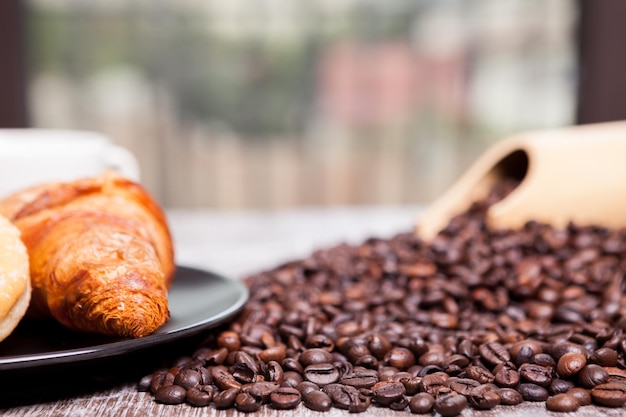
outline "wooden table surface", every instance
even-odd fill
[[[237,279],[254,272],[273,267],[282,262],[307,256],[313,250],[343,242],[358,243],[371,236],[389,237],[398,232],[409,230],[419,216],[420,206],[401,207],[374,207],[307,209],[275,212],[229,212],[169,210],[168,215],[175,242],[177,263],[209,270]],[[156,403],[150,394],[137,391],[136,385],[140,377],[175,357],[191,354],[199,335],[121,357],[109,358],[94,362],[0,373],[0,416],[15,417],[48,416],[100,416],[104,417],[161,416],[239,416],[245,414],[233,410],[220,411],[210,407],[197,408],[186,405],[171,406]],[[626,409],[608,409],[588,406],[570,414],[546,412],[545,403],[527,403],[516,407],[501,406],[489,411],[464,410],[465,417],[502,416],[525,417],[562,416],[582,417],[626,415]],[[302,406],[292,411],[278,411],[266,406],[253,415],[277,417],[348,417],[348,411],[333,409],[327,413],[313,412]],[[396,412],[371,406],[364,416],[410,415],[405,412]]]

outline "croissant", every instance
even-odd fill
[[[152,333],[169,319],[167,294],[175,269],[172,241],[164,213],[145,189],[136,183],[112,173],[107,173],[100,177],[79,179],[73,182],[38,185],[18,192],[0,200],[0,214],[8,218],[20,231],[29,256],[32,290],[29,316],[51,316],[67,328],[78,331],[127,338],[142,337]]]

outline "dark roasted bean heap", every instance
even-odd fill
[[[424,243],[410,231],[388,239],[372,238],[357,246],[340,245],[248,278],[251,297],[240,317],[191,355],[142,379],[138,389],[151,392],[158,403],[183,404],[252,412],[266,406],[281,410],[303,406],[316,411],[327,411],[333,407],[359,413],[370,407],[385,407],[417,414],[457,415],[468,406],[480,410],[515,406],[524,402],[543,402],[550,411],[572,412],[582,406],[623,407],[626,403],[626,337],[626,301],[623,278],[626,267],[626,231],[571,225],[561,231],[532,221],[519,230],[489,230],[485,224],[485,209],[507,191],[495,190],[493,195],[454,219],[432,242]]]

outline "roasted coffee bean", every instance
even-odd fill
[[[435,400],[433,396],[427,393],[418,393],[411,398],[409,402],[409,408],[412,413],[417,414],[428,414],[432,411],[434,406]]]
[[[242,386],[240,392],[245,392],[250,394],[256,398],[259,401],[264,404],[268,403],[270,400],[270,396],[272,392],[278,389],[280,385],[276,383],[267,381],[259,381],[253,383],[247,384]]]
[[[361,368],[355,368],[352,372],[342,377],[340,382],[345,385],[353,386],[356,388],[370,388],[376,384],[379,380],[377,372],[373,370]]]
[[[495,380],[495,376],[487,369],[481,366],[469,366],[466,370],[466,374],[467,378],[473,379],[477,381],[481,384],[491,383]]]
[[[551,346],[548,353],[557,361],[565,354],[568,353],[578,353],[582,355],[586,355],[585,349],[580,345],[568,342],[559,343]]]
[[[409,368],[415,364],[416,362],[414,354],[408,349],[399,347],[392,349],[386,353],[383,359],[385,363],[389,366],[395,367],[400,370],[404,370]]]
[[[613,367],[617,365],[618,357],[617,350],[605,347],[601,347],[593,352],[590,358],[590,362],[597,364],[604,367]]]
[[[316,411],[327,411],[331,409],[332,405],[332,401],[330,397],[324,392],[317,390],[311,391],[303,395],[302,399],[305,406],[310,409]]]
[[[211,375],[216,386],[222,390],[226,390],[231,388],[235,388],[240,389],[242,385],[240,382],[238,382],[232,374],[228,372],[227,368],[223,366],[216,366],[211,369]]]
[[[217,340],[217,345],[221,348],[225,348],[229,351],[235,351],[239,350],[241,346],[241,342],[239,334],[233,331],[224,331],[219,334]]]
[[[492,409],[493,408],[500,404],[500,395],[497,389],[489,384],[484,384],[472,389],[468,397],[470,403],[474,408],[482,410]]]
[[[362,396],[356,388],[339,384],[330,384],[323,387],[322,389],[331,399],[333,405],[337,408],[349,410],[351,412],[363,412],[370,406],[370,398],[368,397]]]
[[[339,372],[336,367],[332,364],[328,363],[318,363],[307,366],[304,370],[304,378],[309,381],[314,383],[320,386],[323,386],[334,383],[338,381],[340,376]]]
[[[510,388],[503,388],[499,390],[500,398],[500,404],[505,405],[516,405],[520,404],[525,400],[522,396],[517,390]]]
[[[587,363],[586,357],[584,354],[577,352],[567,352],[560,357],[557,363],[556,370],[558,374],[562,377],[569,377],[578,373]]]
[[[230,388],[223,391],[216,393],[213,398],[213,403],[217,409],[227,409],[233,407],[235,403],[235,400],[239,392],[239,388]]]
[[[620,407],[626,404],[626,385],[618,382],[610,382],[597,385],[591,390],[590,394],[593,402],[599,405],[610,407]]]
[[[469,395],[472,389],[480,385],[480,382],[473,379],[465,378],[450,378],[446,381],[446,385],[452,389],[455,392],[462,395],[467,396]]]
[[[137,390],[140,392],[145,392],[150,391],[150,385],[152,381],[154,375],[152,374],[148,374],[150,375],[146,375],[140,379],[137,386]]]
[[[186,393],[186,389],[177,385],[161,386],[155,393],[155,401],[165,404],[179,404],[185,401]]]
[[[281,387],[273,391],[270,395],[270,401],[273,407],[279,409],[291,409],[296,408],[300,404],[301,400],[301,395],[299,391],[293,388],[287,387]]]
[[[298,360],[304,369],[310,365],[325,363],[332,363],[333,359],[332,354],[328,351],[324,349],[316,348],[312,349],[308,349],[301,353]]]
[[[421,378],[419,377],[409,377],[407,378],[401,378],[400,381],[404,386],[406,391],[407,395],[411,396],[417,394],[419,390],[419,383],[421,382]]]
[[[556,367],[556,362],[554,358],[549,354],[545,353],[541,353],[534,355],[532,358],[532,363],[536,364],[537,365],[548,368],[552,368]]]
[[[546,408],[551,411],[562,412],[573,412],[577,410],[580,406],[577,399],[573,395],[565,393],[560,393],[548,398],[546,401]]]
[[[535,356],[535,354],[530,346],[523,345],[525,346],[521,346],[514,357],[514,364],[518,367],[525,363],[531,363],[531,362]]]
[[[268,361],[264,374],[267,381],[274,382],[281,384],[284,379],[284,373],[283,369],[280,364],[276,361]]]
[[[149,388],[154,395],[161,387],[173,385],[175,379],[174,375],[167,371],[158,371],[153,374],[151,379]]]
[[[447,395],[442,397],[441,397],[436,400],[433,407],[435,412],[439,413],[442,417],[451,417],[459,415],[467,406],[468,402],[465,396],[459,395]]]
[[[376,383],[371,389],[374,400],[379,404],[387,406],[402,399],[406,393],[404,385],[400,382],[385,381]]]
[[[388,339],[383,335],[379,334],[375,334],[368,337],[367,345],[370,351],[377,359],[382,360],[386,354],[388,352],[392,349],[392,345]]]
[[[426,392],[434,396],[438,396],[443,387],[449,388],[446,383],[449,377],[445,374],[440,372],[438,373],[430,374],[423,377],[418,385],[418,390],[421,392]]]
[[[243,363],[237,363],[232,366],[231,372],[234,379],[238,382],[244,384],[255,382],[257,378],[256,374],[253,370],[249,368],[247,364]]]
[[[578,381],[582,387],[587,388],[592,388],[600,384],[605,383],[609,381],[609,374],[604,367],[594,364],[589,364],[584,367],[580,372],[578,376]]]
[[[504,346],[499,343],[495,342],[489,342],[479,345],[479,353],[484,361],[485,361],[493,366],[504,363],[509,362],[511,359],[510,355],[508,351]]]
[[[539,385],[531,383],[521,383],[517,388],[517,390],[522,396],[525,401],[537,402],[540,401],[545,401],[549,396],[547,389]]]
[[[287,357],[281,363],[284,372],[294,371],[295,372],[302,373],[304,368],[302,366],[297,360],[293,358]]]
[[[553,379],[548,388],[548,391],[553,395],[564,393],[575,387],[574,381],[557,378]]]
[[[547,386],[551,383],[552,379],[552,369],[540,365],[534,364],[523,364],[519,369],[519,373],[522,378],[528,382],[542,386]]]
[[[211,390],[203,390],[193,387],[187,389],[186,394],[186,398],[187,402],[193,405],[198,407],[202,407],[206,406],[210,404],[213,398],[214,392]]]
[[[578,387],[575,387],[566,392],[576,398],[580,406],[584,406],[589,405],[592,403],[590,392],[589,390],[582,388]]]
[[[249,393],[245,392],[241,392],[236,395],[234,404],[237,410],[243,412],[253,412],[257,411],[260,407],[261,403],[259,399]]]
[[[283,344],[279,344],[263,350],[256,355],[258,359],[264,362],[268,362],[272,361],[279,362],[285,359],[286,355],[286,346]]]
[[[500,364],[494,368],[494,383],[500,387],[505,388],[511,388],[515,387],[519,384],[520,380],[520,375],[518,371],[509,367],[505,364]]]
[[[280,385],[286,386],[295,387],[300,383],[304,381],[304,377],[300,373],[293,371],[289,371],[284,373],[283,377],[283,381]]]
[[[296,386],[295,389],[297,389],[299,393],[303,396],[309,392],[319,390],[320,388],[318,385],[313,383],[309,381],[303,381]]]

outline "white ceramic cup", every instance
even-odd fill
[[[4,196],[32,185],[58,181],[69,181],[84,177],[97,176],[108,170],[113,170],[134,181],[139,181],[140,169],[137,159],[128,149],[112,143],[108,137],[100,133],[85,131],[28,128],[24,129],[0,129],[0,197]]]

